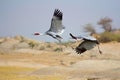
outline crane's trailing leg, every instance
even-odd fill
[[[102,50],[101,52],[100,48],[98,44],[98,49],[100,54],[102,54]]]

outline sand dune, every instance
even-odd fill
[[[25,39],[27,38],[24,39],[20,37],[14,38],[0,39],[0,66],[14,66],[30,68],[34,68],[37,70],[26,73],[23,72],[24,77],[25,76],[32,76],[34,75],[39,77],[42,76],[60,76],[65,78],[59,80],[119,80],[120,78],[120,49],[120,43],[115,42],[100,44],[101,49],[103,52],[102,56],[98,51],[97,48],[87,51],[83,54],[79,55],[75,53],[75,52],[70,46],[76,47],[75,46],[79,43],[70,43],[66,45],[67,44],[49,43],[41,42],[33,40]]]

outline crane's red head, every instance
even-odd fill
[[[35,33],[33,34],[35,35],[39,35],[41,34],[37,32]]]

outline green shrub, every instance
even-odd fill
[[[53,47],[49,44],[45,47],[49,48]]]
[[[32,49],[35,45],[35,44],[36,43],[32,42],[27,43],[29,44]]]
[[[111,32],[105,32],[99,35],[101,36],[97,39],[101,42],[105,42],[103,43],[108,42],[115,41],[120,42],[120,34],[118,34]]]
[[[61,48],[57,48],[53,50],[56,52],[60,52],[64,50]]]
[[[45,47],[43,46],[41,46],[39,50],[45,50]]]

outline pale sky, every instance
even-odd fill
[[[99,33],[102,30],[100,25],[97,25],[97,23],[101,18],[106,17],[106,16],[111,18],[113,20],[112,25],[112,26],[116,28],[120,28],[120,0],[54,0],[56,1],[48,0],[0,0],[0,37],[13,36],[17,35],[21,35],[29,38],[36,39],[42,41],[53,41],[57,42],[58,41],[48,36],[38,36],[36,37],[32,35],[34,32],[38,32],[43,33],[49,29],[51,23],[51,19],[55,8],[60,9],[63,13],[63,24],[66,28],[66,29],[62,36],[64,38],[63,41],[69,40],[70,36],[69,35],[70,32],[76,35],[79,35],[82,31],[83,26],[90,23],[91,24],[96,28]]]

